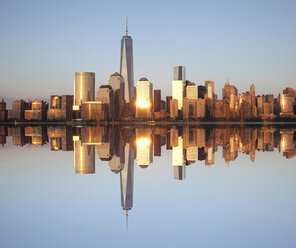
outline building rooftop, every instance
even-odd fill
[[[114,73],[110,75],[113,76],[118,76],[122,77],[122,75],[117,72]]]
[[[143,77],[138,80],[140,81],[149,81],[147,78]]]
[[[109,85],[101,85],[100,88],[106,88],[111,89],[113,88]]]

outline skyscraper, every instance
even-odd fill
[[[191,82],[187,84],[186,89],[186,98],[191,99],[197,99],[198,97],[197,90],[197,86],[193,83]]]
[[[81,104],[87,101],[93,101],[95,97],[95,73],[91,72],[77,72],[75,73],[74,94],[74,105],[77,106],[81,106]]]
[[[114,91],[114,110],[115,118],[120,118],[122,111],[122,105],[124,98],[124,80],[122,76],[118,73],[114,73],[110,76],[108,81],[108,85],[110,85]]]
[[[207,98],[213,99],[214,98],[214,94],[215,90],[214,82],[212,81],[207,80],[206,82],[205,80],[206,94]]]
[[[183,99],[185,96],[185,89],[184,91],[185,86],[185,82],[181,80],[173,80],[172,83],[172,98],[178,101],[178,109],[181,110],[182,110],[183,106]]]
[[[120,74],[123,76],[125,85],[124,90],[124,96],[127,103],[131,103],[132,100],[134,96],[134,81],[133,60],[133,44],[131,36],[128,35],[128,27],[126,23],[126,35],[122,37],[121,44],[121,51],[120,70]]]
[[[149,79],[142,77],[138,82],[136,88],[137,92],[136,111],[136,117],[144,118],[148,118],[151,116],[151,112],[152,92],[152,84],[147,80]]]
[[[251,100],[252,114],[253,116],[257,116],[256,100],[255,91],[255,87],[253,83],[250,87]]]
[[[185,67],[183,66],[175,66],[174,69],[174,80],[180,80],[185,81]]]

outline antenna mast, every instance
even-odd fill
[[[126,36],[128,36],[128,17],[126,15]]]

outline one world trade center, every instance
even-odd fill
[[[126,102],[127,103],[131,103],[132,100],[134,96],[134,81],[133,60],[133,44],[131,36],[128,35],[128,27],[126,22],[126,35],[122,37],[121,44],[121,51],[120,70],[120,74],[123,76],[125,85],[124,88],[124,98]]]

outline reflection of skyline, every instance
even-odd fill
[[[222,147],[222,156],[226,163],[233,161],[238,158],[240,153],[248,155],[251,161],[255,160],[256,152],[269,152],[277,150],[283,153],[283,157],[290,158],[296,155],[296,128],[278,128],[270,126],[266,126],[255,128],[246,126],[234,127],[219,127],[215,128],[211,127],[204,128],[192,126],[193,127],[179,127],[133,128],[129,127],[123,128],[117,128],[106,126],[99,126],[76,128],[69,127],[23,126],[0,126],[0,143],[3,147],[7,142],[7,137],[11,137],[13,145],[18,146],[30,145],[37,146],[46,145],[49,141],[51,151],[74,151],[76,160],[87,159],[82,154],[86,152],[88,157],[95,156],[95,148],[98,157],[102,161],[106,161],[111,171],[117,173],[121,171],[126,163],[126,146],[130,146],[133,151],[132,158],[143,168],[147,168],[153,161],[153,156],[161,156],[161,147],[165,147],[168,150],[172,150],[172,166],[187,166],[198,161],[204,161],[205,165],[214,165],[216,153],[218,151],[218,147]],[[94,152],[86,148],[92,145]]]
[[[186,167],[204,161],[205,166],[215,165],[215,159],[218,148],[222,148],[222,155],[227,165],[238,158],[240,153],[247,155],[251,161],[255,160],[256,152],[272,152],[277,149],[287,159],[296,157],[296,128],[279,128],[268,126],[256,128],[246,126],[232,127],[209,127],[203,128],[194,126],[190,127],[178,127],[134,128],[128,127],[118,128],[107,126],[99,126],[75,128],[69,127],[48,127],[44,126],[24,127],[20,126],[14,127],[0,126],[0,144],[5,145],[8,137],[12,137],[12,141],[15,146],[33,145],[40,146],[50,142],[50,150],[55,151],[74,151],[74,170],[76,174],[95,174],[95,153],[102,162],[108,164],[110,171],[120,175],[121,206],[128,218],[128,211],[133,208],[134,171],[134,161],[136,160],[140,168],[147,168],[153,161],[153,156],[161,156],[161,147],[166,147],[167,150],[172,150],[172,172],[174,180],[185,180]]]

